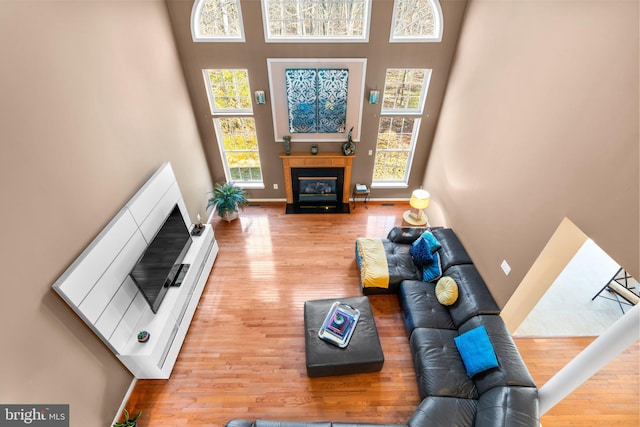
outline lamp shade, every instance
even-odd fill
[[[410,206],[416,209],[425,209],[429,206],[430,198],[430,193],[422,189],[418,189],[413,191],[410,201]]]

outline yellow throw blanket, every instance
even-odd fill
[[[381,239],[377,238],[358,238],[357,241],[358,254],[361,259],[360,268],[362,287],[375,287],[388,289],[389,283],[389,273],[386,255]]]

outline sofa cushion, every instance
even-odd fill
[[[448,276],[444,276],[439,279],[437,283],[435,288],[435,292],[438,302],[443,305],[448,306],[454,304],[458,297],[458,289],[457,284],[454,279]]]
[[[394,243],[411,244],[416,240],[427,230],[426,228],[412,227],[394,227],[388,232],[387,239]]]
[[[411,335],[410,345],[421,399],[431,396],[454,397],[468,399],[477,399],[478,397],[474,381],[468,376],[453,339],[458,336],[458,332],[454,330],[426,328],[416,328]]]
[[[397,287],[402,280],[416,280],[420,278],[420,271],[415,265],[409,252],[411,245],[399,244],[384,239],[382,241],[387,257],[387,261],[389,269],[389,285]]]
[[[427,396],[421,403],[410,419],[408,423],[410,427],[443,426],[469,427],[474,426],[474,422],[478,401],[471,399],[462,399],[449,397]]]
[[[497,358],[483,324],[466,332],[454,338],[454,340],[466,369],[469,376],[473,377],[477,374],[485,371],[489,369],[498,367]]]
[[[415,328],[457,329],[447,308],[439,303],[435,294],[435,285],[417,280],[405,280],[400,285],[398,291],[398,297],[406,330],[408,338]]]
[[[538,391],[534,388],[512,386],[514,387],[497,387],[490,390],[485,393],[479,398],[474,427],[492,427],[503,426],[516,427],[535,426],[539,425]]]
[[[502,319],[499,315],[480,315],[470,319],[459,328],[459,333],[461,334],[482,325],[485,328],[493,347],[499,366],[500,367],[476,374],[473,379],[480,395],[493,388],[503,386],[513,386],[530,387],[535,388],[536,386],[507,328]]]
[[[500,314],[500,309],[496,303],[482,278],[473,264],[464,264],[451,267],[442,274],[450,277],[457,283],[459,296],[456,302],[447,308],[453,321],[457,328],[473,316],[481,314]]]
[[[441,246],[439,250],[443,270],[446,270],[452,266],[463,264],[471,264],[472,261],[462,244],[452,229],[448,228],[437,228],[437,229],[430,230]]]

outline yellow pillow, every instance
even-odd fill
[[[454,279],[448,276],[444,276],[438,280],[435,289],[435,293],[438,300],[442,305],[448,306],[454,304],[458,298],[458,288],[457,284]]]

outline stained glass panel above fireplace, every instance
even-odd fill
[[[289,133],[344,133],[346,129],[347,97],[348,85],[348,69],[306,69],[285,69],[285,75],[289,128]]]

